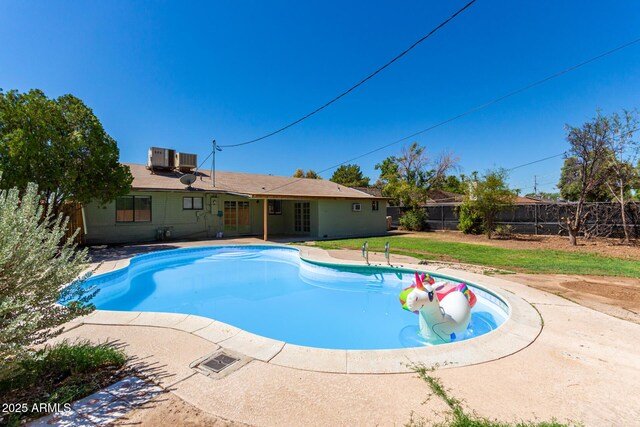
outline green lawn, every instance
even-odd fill
[[[572,274],[620,276],[640,278],[640,261],[636,261],[588,253],[541,249],[537,250],[525,249],[507,249],[485,245],[451,242],[421,238],[391,236],[362,239],[353,239],[322,241],[316,242],[316,246],[325,249],[338,249],[342,248],[359,250],[366,239],[369,243],[370,251],[383,251],[385,243],[389,240],[392,253],[410,255],[420,259],[448,261],[453,261],[527,273]]]

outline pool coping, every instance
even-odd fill
[[[227,350],[267,363],[284,367],[319,372],[373,374],[413,372],[413,365],[451,367],[470,366],[503,358],[518,352],[530,345],[540,334],[543,324],[540,314],[530,303],[506,289],[512,282],[493,276],[487,276],[450,268],[426,269],[424,265],[402,263],[402,268],[451,277],[469,282],[497,296],[508,305],[510,316],[506,321],[493,331],[469,340],[427,347],[381,350],[336,350],[301,346],[257,335],[217,320],[194,315],[169,313],[98,310],[71,323],[69,329],[83,325],[138,326],[174,329],[195,335]],[[333,257],[325,250],[309,246],[274,244],[231,245],[234,246],[260,246],[290,248],[297,249],[302,260],[314,263],[338,265],[367,266],[364,262],[342,260]],[[128,268],[131,257],[123,262],[120,269],[95,276],[107,276],[119,273]],[[389,267],[380,263],[371,263],[370,267]],[[196,250],[204,250],[204,246]]]

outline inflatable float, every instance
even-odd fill
[[[440,341],[448,342],[463,337],[471,318],[471,308],[475,305],[477,298],[465,284],[444,284],[434,287],[435,283],[433,278],[423,273],[421,277],[416,271],[415,276],[415,283],[401,292],[400,299],[403,308],[418,314],[420,334],[429,342]]]

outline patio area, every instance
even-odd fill
[[[87,338],[96,341],[111,341],[122,347],[153,381],[169,392],[170,402],[184,401],[223,424],[278,425],[404,425],[412,415],[415,421],[423,419],[428,424],[445,419],[449,408],[439,397],[431,396],[431,389],[413,373],[389,369],[363,369],[367,361],[373,366],[397,366],[395,358],[392,365],[368,355],[356,364],[346,355],[341,360],[329,351],[299,352],[293,359],[306,361],[307,365],[288,363],[281,347],[265,353],[265,346],[249,346],[239,330],[222,331],[196,316],[98,312],[79,322],[69,325],[70,329],[57,339]],[[510,322],[525,325],[524,329],[509,332],[503,345],[515,345],[511,351],[497,352],[490,342],[474,345],[467,353],[456,353],[451,345],[440,346],[438,359],[414,353],[405,359],[407,363],[441,363],[434,375],[440,378],[450,395],[462,400],[465,408],[482,416],[507,421],[556,419],[561,422],[574,421],[590,425],[629,425],[637,422],[640,405],[633,394],[640,379],[640,365],[635,344],[640,338],[640,325],[618,319],[517,282],[517,277],[481,275],[440,266],[435,271],[485,284],[513,301],[522,301],[537,317],[525,316],[523,322]],[[91,251],[94,260],[101,262],[99,273],[125,267],[132,256],[153,250],[221,244],[253,244],[263,242],[257,239],[237,239],[105,248]],[[194,363],[222,348],[227,348],[235,341],[232,351],[247,356],[246,363],[219,376],[207,376],[193,367]],[[325,251],[311,247],[301,247],[305,257],[334,262],[362,263],[360,253],[353,251]],[[138,421],[164,410],[162,397],[127,417]],[[410,267],[418,262],[410,257],[392,256],[392,263]],[[371,254],[372,263],[383,263],[382,254]],[[485,354],[483,358],[473,359],[473,352]],[[533,319],[538,326],[531,328]]]

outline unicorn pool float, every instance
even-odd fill
[[[437,342],[441,341],[448,342],[463,337],[471,319],[471,309],[477,301],[475,294],[464,284],[455,285],[447,283],[436,286],[433,278],[425,274],[419,275],[416,271],[415,276],[415,283],[401,292],[400,299],[404,309],[418,314],[420,335],[429,342]]]

